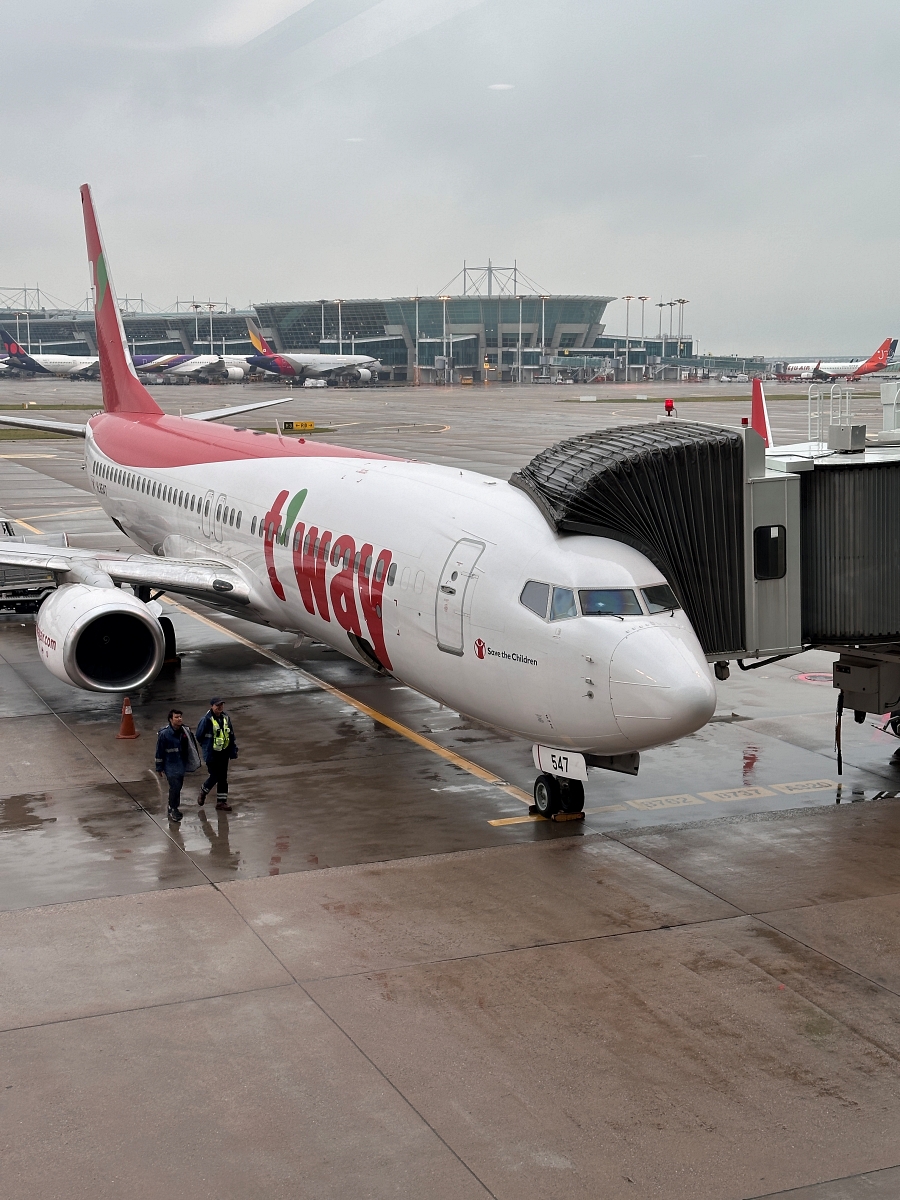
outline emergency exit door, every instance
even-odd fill
[[[484,548],[484,544],[470,539],[461,539],[454,547],[446,561],[439,580],[436,602],[436,635],[438,647],[442,651],[460,656],[464,654],[464,621],[466,597],[473,582],[473,570]]]

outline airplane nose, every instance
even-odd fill
[[[674,740],[701,728],[712,717],[716,703],[716,692],[709,667],[700,655],[699,644],[696,651],[675,631],[654,627],[635,630],[624,637],[614,651],[610,664],[610,696],[615,719],[623,735],[637,747],[647,748]]]

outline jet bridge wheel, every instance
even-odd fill
[[[561,796],[560,781],[554,776],[543,772],[535,781],[534,790],[535,809],[539,815],[548,818],[561,809]]]

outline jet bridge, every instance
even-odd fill
[[[708,659],[725,678],[728,661],[792,654],[816,645],[842,654],[835,670],[835,685],[845,692],[847,707],[880,714],[900,704],[900,429],[868,437],[842,413],[840,423],[818,431],[828,437],[767,453],[762,438],[749,427],[733,428],[662,418],[657,423],[611,428],[568,439],[540,453],[510,481],[528,494],[557,533],[594,534],[622,541],[641,551],[665,575],[690,618]],[[900,427],[900,388],[890,414]]]

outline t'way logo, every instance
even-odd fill
[[[333,616],[338,625],[348,633],[362,638],[362,620],[364,620],[377,658],[388,671],[392,669],[384,638],[382,611],[383,592],[393,553],[384,549],[376,553],[372,544],[364,543],[357,548],[355,539],[349,534],[340,534],[332,539],[332,531],[298,522],[292,532],[291,527],[307,495],[304,489],[293,497],[282,521],[282,511],[289,494],[286,490],[279,493],[265,518],[264,551],[268,577],[274,593],[281,601],[286,601],[285,591],[276,571],[274,545],[291,546],[293,571],[304,607],[311,616],[317,613],[323,621],[330,622]],[[329,564],[338,568],[329,582],[326,575]]]

